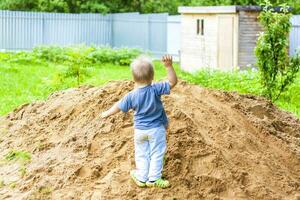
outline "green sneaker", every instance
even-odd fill
[[[162,189],[170,187],[170,184],[168,180],[164,180],[160,178],[158,179],[154,182],[147,181],[146,184],[147,187],[153,187],[164,188]]]
[[[133,169],[131,172],[130,170],[130,175],[132,179],[137,186],[142,187],[142,188],[146,186],[146,183],[138,180],[135,176],[134,171]]]

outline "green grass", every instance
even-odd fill
[[[15,63],[0,61],[0,115],[4,115],[20,105],[26,103],[47,98],[48,95],[55,91],[61,90],[72,87],[77,87],[76,79],[71,77],[64,78],[60,75],[67,70],[67,66],[60,64],[42,62],[33,64],[29,63]],[[182,72],[177,64],[174,64],[179,77],[180,78],[189,82],[210,88],[215,88],[230,91],[236,91],[240,93],[249,93],[257,95],[261,94],[258,73],[255,71],[240,71],[229,72],[211,71],[203,70],[194,75]],[[131,75],[129,67],[112,64],[97,64],[87,69],[88,75],[82,80],[81,85],[93,85],[97,86],[102,85],[112,80],[131,80]],[[294,113],[300,117],[300,72],[295,83],[282,96],[276,103],[281,108]],[[155,79],[159,80],[166,77],[166,73],[164,68],[157,60],[155,63]]]
[[[224,90],[229,91],[234,91],[238,92],[242,94],[250,94],[259,95],[262,93],[262,89],[260,85],[259,77],[259,73],[255,70],[237,71],[230,72],[212,71],[203,70],[194,75],[192,75],[182,72],[180,73],[180,77],[192,83],[198,84],[204,87]],[[284,92],[281,96],[275,103],[280,108],[293,113],[300,118],[300,71],[294,83],[290,86],[288,90]]]
[[[4,115],[11,111],[15,108],[22,104],[31,102],[35,100],[45,99],[50,94],[55,91],[77,86],[76,78],[61,78],[60,74],[67,70],[67,66],[52,63],[48,64],[47,63],[35,64],[27,64],[9,63],[1,61],[0,64],[0,72],[1,76],[0,83],[0,115]],[[111,64],[104,64],[102,65],[98,65],[88,68],[89,75],[82,81],[81,85],[102,85],[112,80],[118,80],[131,79],[131,75],[129,67]],[[160,67],[156,73],[156,78],[161,79],[166,73]]]

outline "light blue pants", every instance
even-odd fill
[[[159,127],[146,130],[135,129],[134,138],[135,152],[135,156],[136,168],[135,175],[137,179],[144,182],[149,181],[155,181],[162,176],[163,163],[163,159],[166,149],[166,130],[164,126]]]

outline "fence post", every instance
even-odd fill
[[[41,25],[41,35],[42,45],[44,45],[45,41],[44,36],[45,38],[44,33],[45,19],[44,20],[45,16],[45,13],[43,13],[40,15],[38,16],[40,17],[42,22]]]
[[[151,24],[150,19],[150,15],[147,15],[147,29],[146,34],[147,32],[146,37],[146,46],[147,50],[150,50],[150,41],[151,43],[150,38],[151,33],[150,30],[151,32],[150,27],[150,22]]]
[[[114,23],[114,14],[110,14],[110,21],[109,19],[110,27],[110,46],[113,47],[114,47],[114,39],[113,35],[114,31],[113,29]]]

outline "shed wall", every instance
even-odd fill
[[[300,15],[295,15],[291,18],[292,28],[290,34],[290,47],[289,49],[290,55],[295,55],[298,49],[299,52],[300,50]]]
[[[236,14],[219,14],[217,15],[218,19],[218,47],[217,45],[218,50],[217,59],[218,63],[217,68],[223,70],[230,70],[237,66],[238,44],[238,15]]]
[[[254,50],[258,36],[259,32],[263,31],[261,26],[260,26],[257,18],[259,14],[258,12],[240,11],[239,14],[239,37],[238,58],[238,66],[243,67],[244,67],[250,64],[253,65],[257,62],[256,61]]]
[[[182,16],[181,33],[182,37],[181,42],[181,55],[180,59],[181,63],[181,66],[185,71],[194,72],[202,68],[215,67],[217,66],[217,61],[216,57],[217,53],[217,18],[215,14],[183,14]],[[202,36],[201,34],[197,35],[197,19],[204,19],[204,35]]]

